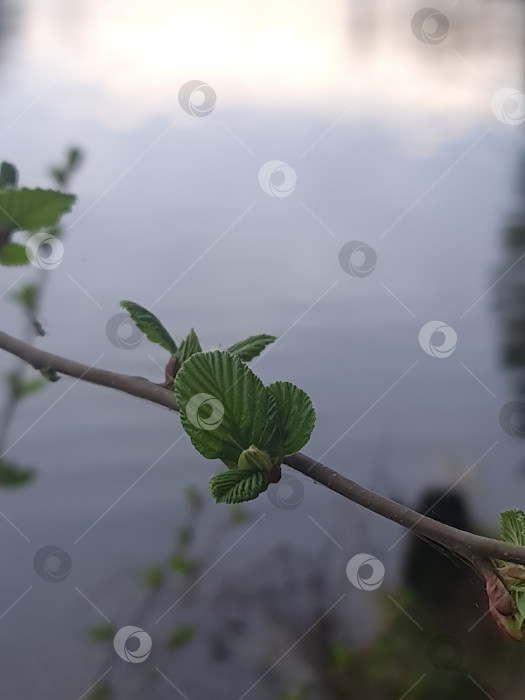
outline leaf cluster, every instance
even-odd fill
[[[181,422],[196,449],[207,459],[221,459],[229,469],[211,479],[210,488],[216,501],[234,504],[253,499],[266,490],[284,457],[300,450],[308,440],[315,424],[315,413],[308,395],[289,382],[276,382],[266,387],[246,364],[276,340],[274,336],[264,334],[254,335],[223,350],[203,351],[194,328],[178,345],[160,321],[152,312],[133,302],[126,300],[120,303],[148,339],[164,348],[171,355],[170,376],[180,410]]]

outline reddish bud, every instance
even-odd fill
[[[269,483],[277,483],[280,481],[281,477],[281,466],[274,466],[270,471],[268,479]]]

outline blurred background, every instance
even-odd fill
[[[0,159],[16,163],[23,186],[56,186],[49,169],[74,145],[85,155],[67,186],[79,199],[63,223],[64,258],[56,269],[1,268],[0,287],[1,330],[23,338],[27,323],[11,296],[34,279],[46,287],[37,319],[45,335],[33,339],[41,348],[100,367],[162,381],[166,355],[145,339],[137,343],[118,302],[127,298],[151,309],[179,341],[194,326],[205,350],[263,332],[279,338],[252,366],[263,381],[290,380],[310,394],[317,412],[316,428],[304,452],[384,495],[427,511],[438,500],[447,507],[435,516],[497,537],[499,511],[524,505],[525,276],[522,3],[503,0],[435,0],[431,9],[413,0],[290,0],[286,3],[140,0],[0,0]],[[206,485],[218,466],[195,453],[175,414],[140,400],[64,378],[10,410],[5,381],[1,458],[36,471],[29,484],[0,491],[2,692],[6,697],[19,698],[319,698],[518,698],[524,654],[497,635],[474,573],[416,542],[402,530],[285,468],[282,481],[241,510],[213,504]],[[140,627],[151,641],[151,655],[141,663],[128,663],[113,650],[113,633],[124,626]],[[374,590],[362,590],[347,577],[347,563],[362,552],[384,565],[384,582]],[[46,546],[60,553],[44,570],[33,558]],[[0,352],[0,370],[5,374],[17,367],[16,359]],[[446,571],[422,582],[416,573],[441,567]],[[432,588],[445,580],[451,591],[440,596]]]

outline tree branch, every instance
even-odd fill
[[[0,331],[0,348],[20,358],[38,370],[47,369],[53,369],[62,374],[95,384],[115,389],[177,411],[178,407],[173,392],[142,377],[132,376],[101,369],[81,363],[41,350]]]
[[[441,523],[363,487],[326,466],[301,453],[297,453],[286,458],[284,463],[342,496],[435,542],[463,557],[477,566],[478,560],[497,559],[525,565],[525,548],[493,539],[476,535]],[[0,331],[0,348],[20,358],[39,370],[50,368],[59,373],[92,383],[118,390],[177,411],[178,407],[173,392],[144,378],[117,373],[89,366],[33,347],[5,333]]]
[[[286,458],[285,464],[310,477],[333,491],[358,504],[417,533],[440,544],[459,555],[476,564],[476,559],[493,558],[525,564],[525,548],[493,539],[472,534],[437,521],[363,487],[324,465],[301,453],[297,453]]]

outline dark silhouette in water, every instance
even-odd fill
[[[452,556],[441,546],[419,537],[413,536],[407,553],[403,573],[403,580],[422,602],[432,606],[441,606],[450,603],[457,595],[467,572],[467,565]],[[424,493],[416,509],[421,513],[438,521],[460,529],[472,531],[472,524],[468,515],[465,497],[459,493],[447,493],[437,489],[430,489]]]

